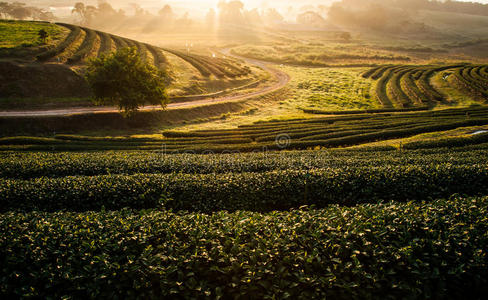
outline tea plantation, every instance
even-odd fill
[[[282,298],[328,298],[341,299],[388,298],[459,298],[482,299],[488,287],[488,184],[488,143],[454,144],[447,148],[441,143],[413,150],[384,147],[336,150],[268,152],[241,154],[168,154],[157,151],[35,152],[4,151],[0,153],[0,258],[2,269],[0,277],[0,293],[6,297],[63,298]]]
[[[485,62],[375,65],[364,61],[409,62],[408,56],[379,56],[373,52],[347,54],[342,45],[329,55],[287,55],[295,46],[282,46],[267,54],[268,46],[256,50],[241,48],[239,54],[303,66],[324,66],[326,60],[342,69],[304,70],[296,66],[276,67],[293,71],[291,85],[247,100],[164,111],[139,111],[126,118],[114,112],[27,115],[8,114],[0,118],[0,299],[76,299],[485,299],[488,292],[488,106],[488,68]],[[159,47],[88,28],[62,23],[55,24],[2,21],[0,25],[45,26],[53,39],[47,44],[27,45],[21,34],[11,35],[15,43],[2,46],[1,60],[16,60],[27,53],[32,64],[82,69],[88,59],[123,48],[135,46],[144,61],[198,84],[234,81],[245,85],[228,90],[229,96],[241,88],[250,90],[257,81],[251,69],[239,61]],[[361,61],[362,68],[345,69],[344,60]],[[303,51],[316,51],[311,42]],[[186,81],[175,86],[189,88]]]
[[[207,153],[250,152],[273,150],[300,150],[343,147],[415,136],[421,134],[488,125],[488,108],[484,106],[474,106],[465,108],[452,108],[439,110],[389,111],[379,111],[379,113],[371,113],[367,111],[349,112],[344,115],[329,116],[338,112],[329,112],[315,111],[314,114],[328,116],[259,122],[240,126],[232,129],[184,131],[165,130],[162,136],[147,138],[127,138],[99,137],[64,134],[53,135],[49,137],[15,136],[0,137],[0,151],[52,150],[59,151],[112,150],[158,150],[168,153]],[[61,128],[55,124],[87,123],[99,121],[100,117],[95,114],[86,116],[81,114],[61,118],[57,117],[30,118],[12,117],[0,119],[0,128],[6,131],[26,129],[49,133]],[[458,145],[474,145],[488,142],[488,135],[484,133],[479,135],[464,136],[452,141],[444,141],[445,146]],[[157,122],[157,115],[150,112],[142,112],[130,120],[124,120],[133,128],[148,126],[148,123]],[[408,144],[404,146],[410,149],[426,147],[418,144]]]

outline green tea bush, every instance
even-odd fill
[[[127,44],[127,40],[121,37],[112,35],[112,37],[116,45],[117,50],[118,50],[125,48],[130,47],[128,43]]]
[[[434,140],[421,141],[411,142],[403,145],[404,149],[418,149],[429,148],[452,147],[461,147],[469,145],[488,143],[488,134],[486,133],[479,134],[465,137],[457,137],[445,138]]]
[[[482,66],[480,69],[480,76],[481,76],[486,79],[488,79],[488,66]]]
[[[376,113],[401,112],[406,112],[425,111],[429,109],[428,107],[409,107],[411,108],[394,109],[390,109],[386,108],[382,109],[374,109],[358,110],[354,110],[332,111],[325,111],[317,110],[304,109],[302,110],[306,113],[314,114],[333,115],[342,115],[359,114],[363,114],[367,113],[371,114]]]
[[[388,68],[384,73],[381,78],[377,81],[375,88],[374,93],[378,102],[383,106],[387,108],[389,108],[393,107],[392,103],[388,96],[386,91],[386,87],[388,83],[393,75],[395,70],[395,68]]]
[[[145,151],[122,151],[68,152],[64,153],[48,152],[0,152],[0,177],[14,179],[29,179],[39,177],[88,176],[118,174],[125,174],[129,175],[141,173],[154,174],[182,173],[191,174],[238,173],[256,173],[269,172],[277,170],[303,170],[332,168],[369,167],[388,166],[392,167],[410,165],[415,166],[448,164],[462,166],[466,166],[487,163],[488,151],[488,144],[481,144],[476,146],[455,148],[453,149],[443,148],[413,151],[399,151],[395,148],[387,147],[380,147],[337,150],[303,151],[235,154],[196,155],[192,154],[169,154]]]
[[[483,299],[488,291],[488,198],[456,198],[428,202],[392,203],[346,207],[333,206],[320,210],[301,210],[263,214],[248,212],[204,214],[178,214],[156,211],[129,211],[86,213],[8,213],[0,215],[0,293],[5,298],[176,298],[317,299],[426,299]]]
[[[152,55],[154,59],[154,66],[155,66],[160,69],[164,69],[164,68],[168,62],[167,59],[160,49],[154,46],[147,44],[145,45]]]
[[[99,36],[100,40],[100,47],[98,52],[98,56],[99,56],[104,53],[108,53],[112,51],[112,38],[108,33],[102,32],[97,31],[97,35]]]
[[[0,203],[1,211],[16,210],[28,211],[32,210],[55,211],[60,210],[79,211],[107,209],[114,210],[126,207],[135,208],[153,208],[162,206],[168,209],[210,212],[222,210],[241,210],[260,211],[285,210],[303,205],[313,205],[324,207],[330,204],[355,205],[359,203],[386,200],[405,201],[447,197],[456,193],[471,195],[483,195],[488,193],[488,169],[486,163],[462,165],[445,164],[363,167],[354,166],[305,170],[280,170],[258,173],[184,174],[180,173],[91,176],[76,176],[57,178],[38,178],[29,180],[7,179],[0,179]]]
[[[77,63],[81,61],[90,54],[94,45],[97,35],[96,31],[86,28],[82,28],[86,33],[86,34],[85,38],[80,46],[74,55],[68,59],[67,63],[72,64]]]

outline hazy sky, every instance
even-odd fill
[[[220,0],[108,0],[107,2],[111,4],[115,7],[127,6],[130,3],[136,3],[146,7],[160,7],[166,4],[171,4],[172,6],[176,6],[189,8],[193,7],[201,9],[203,8],[216,7],[219,1]],[[276,7],[301,6],[311,4],[322,4],[327,5],[338,0],[289,0],[285,1],[267,0],[241,0],[247,8],[254,7],[263,7],[264,2],[269,6]],[[74,4],[76,2],[83,2],[87,4],[96,4],[99,0],[27,0],[23,0],[24,3],[31,4],[58,5]],[[488,0],[462,0],[460,1],[477,2],[488,4]]]
[[[157,11],[166,4],[170,4],[178,13],[188,11],[192,16],[201,15],[210,8],[215,8],[220,0],[107,0],[114,8],[123,8],[127,9],[131,3],[137,3],[146,9],[153,13]],[[310,4],[315,5],[321,4],[328,5],[338,0],[288,0],[284,1],[270,0],[241,0],[245,5],[246,8],[261,8],[272,7],[284,10],[290,6],[297,8]],[[83,2],[86,4],[96,5],[100,0],[18,0],[27,4],[39,6],[62,6],[66,8],[62,9],[58,9],[57,13],[69,13],[70,11],[69,6],[73,6],[77,2]],[[463,0],[461,1],[478,2],[488,4],[488,0],[480,0],[476,1],[472,0]],[[16,0],[9,0],[13,2]]]
[[[140,1],[122,0],[110,0],[107,2],[114,4],[119,3],[117,2],[124,3],[130,2],[145,3],[155,5],[165,4],[166,3],[178,5],[185,4],[195,4],[199,6],[205,6],[209,7],[216,6],[219,0],[159,0],[144,0]],[[253,7],[260,7],[265,2],[272,6],[302,5],[311,4],[328,4],[337,0],[297,0],[277,1],[269,0],[265,1],[261,0],[241,0],[246,6]],[[487,3],[488,5],[488,0],[462,0],[461,1],[474,2]]]

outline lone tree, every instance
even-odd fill
[[[169,101],[165,88],[165,74],[151,65],[144,63],[137,52],[136,48],[125,48],[114,53],[102,55],[101,57],[89,61],[87,70],[85,77],[91,88],[94,93],[95,103],[103,105],[117,105],[119,109],[124,111],[125,115],[129,115],[136,111],[139,107],[146,104],[159,105],[164,108]]]
[[[47,38],[48,40],[49,35],[47,31],[43,29],[39,30],[38,34],[39,38],[43,44],[46,44],[47,42]]]

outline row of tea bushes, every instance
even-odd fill
[[[466,147],[450,149],[446,148],[410,151],[402,151],[376,148],[372,149],[360,148],[356,149],[309,151],[277,152],[261,153],[200,155],[186,154],[170,155],[156,152],[140,151],[125,151],[69,152],[0,152],[0,178],[6,178],[27,179],[39,177],[88,176],[118,174],[157,173],[194,173],[203,174],[218,173],[267,172],[277,170],[305,170],[325,168],[363,167],[415,165],[431,165],[448,163],[454,165],[470,165],[488,162],[488,143]],[[427,142],[414,142],[404,145],[404,149],[414,147],[420,148],[429,146]],[[444,144],[443,139],[437,143]]]
[[[468,136],[454,137],[442,138],[434,140],[418,141],[408,143],[404,145],[404,149],[417,149],[449,147],[461,147],[469,145],[474,145],[479,144],[488,143],[488,130],[487,133],[481,133]]]
[[[475,196],[488,194],[488,164],[457,165],[447,164],[364,167],[354,166],[306,170],[282,170],[260,173],[185,174],[179,173],[161,174],[111,175],[86,177],[80,176],[53,178],[38,178],[30,180],[0,179],[0,206],[2,211],[14,210],[73,211],[99,210],[103,208],[115,210],[127,207],[137,209],[163,207],[167,209],[212,212],[222,210],[241,210],[260,211],[285,210],[303,205],[314,205],[318,207],[324,207],[330,204],[353,205],[360,203],[387,200],[405,201],[448,197],[456,193]]]
[[[349,116],[329,117],[318,117],[307,119],[262,122],[241,126],[231,129],[187,131],[169,131],[163,132],[164,136],[149,139],[84,137],[69,135],[65,135],[46,137],[0,137],[0,151],[80,151],[103,150],[163,150],[173,154],[189,152],[198,153],[256,152],[286,150],[308,150],[318,148],[337,148],[357,145],[386,140],[405,138],[426,133],[446,131],[466,127],[481,126],[488,125],[488,108],[480,106],[475,107],[448,109],[436,111],[425,111],[405,113],[379,114],[366,114]],[[10,127],[12,120],[3,120],[8,123]]]

